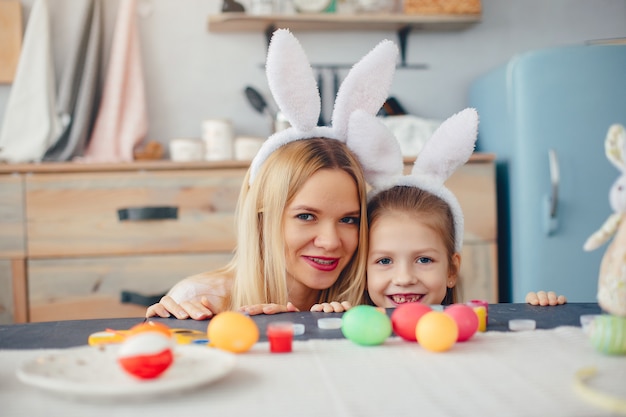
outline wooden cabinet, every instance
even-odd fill
[[[5,165],[0,168],[0,323],[33,321],[144,316],[145,306],[122,301],[122,295],[129,293],[150,296],[162,294],[183,277],[223,265],[231,258],[234,245],[234,208],[248,163],[239,161],[179,163],[161,161],[124,164],[57,164]],[[463,295],[465,299],[480,298],[496,301],[497,291],[495,187],[494,160],[490,155],[476,155],[449,180],[449,186],[458,196],[466,217],[465,245],[462,265]],[[118,210],[157,206],[176,208],[176,217],[130,221],[120,219]]]

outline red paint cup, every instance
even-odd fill
[[[293,323],[289,322],[275,322],[267,324],[267,335],[270,345],[270,352],[275,353],[287,353],[292,351],[292,343],[294,332],[293,327]]]

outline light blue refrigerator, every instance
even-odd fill
[[[533,51],[514,57],[504,65],[476,79],[470,87],[470,104],[477,109],[480,117],[477,151],[496,153],[498,202],[499,282],[501,302],[523,302],[527,291],[550,290],[566,295],[571,302],[596,302],[599,266],[608,243],[590,253],[583,250],[584,241],[602,225],[611,212],[607,193],[620,172],[607,160],[604,151],[604,140],[610,125],[616,123],[626,124],[626,45],[577,45]]]

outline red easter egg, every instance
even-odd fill
[[[444,309],[444,313],[452,317],[457,324],[459,332],[457,341],[461,342],[469,340],[477,331],[479,324],[478,316],[472,307],[464,304],[453,304]]]
[[[391,315],[392,327],[395,334],[408,341],[416,342],[416,327],[417,323],[422,316],[433,310],[430,306],[416,302],[402,304],[395,308]]]
[[[140,379],[151,379],[157,377],[170,367],[173,362],[174,358],[171,338],[159,332],[149,331],[145,331],[129,336],[122,344],[118,352],[118,362],[123,369],[128,373]]]

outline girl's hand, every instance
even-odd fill
[[[265,314],[269,315],[287,312],[298,312],[299,310],[290,302],[288,302],[287,305],[281,305],[272,303],[268,304],[259,304],[255,305],[243,306],[238,310],[241,312],[246,313],[249,315],[254,315]]]
[[[198,299],[181,302],[179,305],[171,296],[167,295],[162,297],[159,303],[154,304],[147,309],[146,314],[146,318],[154,316],[157,316],[165,318],[169,317],[173,314],[177,319],[184,319],[191,318],[197,320],[203,320],[211,318],[214,314],[213,311],[213,307],[210,303],[207,297],[203,296]]]
[[[551,291],[547,292],[543,291],[538,291],[537,293],[533,292],[529,292],[526,296],[526,302],[531,305],[538,306],[536,305],[545,306],[552,306],[565,304],[567,301],[566,297],[562,295],[557,296],[555,292]]]
[[[328,313],[332,312],[336,312],[340,313],[348,310],[353,306],[349,302],[345,301],[341,302],[335,302],[316,304],[311,307],[310,312],[324,312]]]

